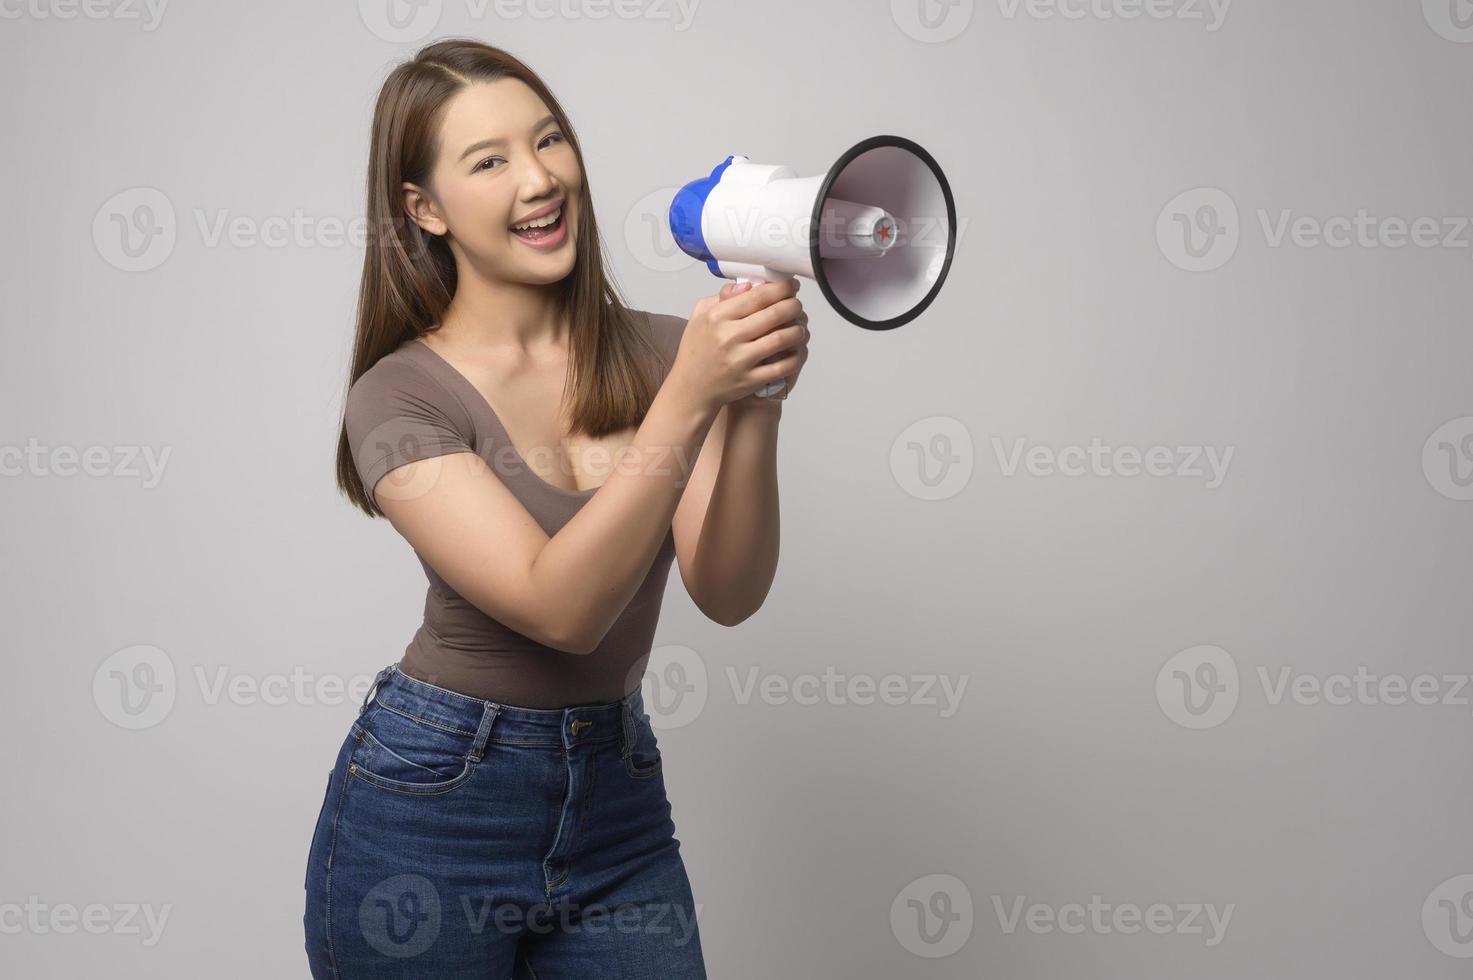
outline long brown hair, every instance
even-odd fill
[[[402,181],[425,185],[433,165],[443,108],[453,95],[472,83],[511,77],[526,83],[548,107],[575,152],[582,172],[573,270],[559,285],[560,311],[570,322],[568,370],[564,398],[571,421],[570,434],[585,433],[597,437],[641,423],[658,388],[647,368],[650,354],[662,355],[638,327],[639,319],[620,298],[605,263],[581,147],[570,120],[545,83],[525,64],[507,52],[471,38],[450,38],[431,43],[391,71],[380,91],[373,114],[367,188],[368,239],[359,292],[349,387],[368,369],[407,340],[426,335],[437,326],[455,293],[457,278],[454,258],[444,237],[428,234],[404,211]],[[368,516],[383,516],[355,468],[345,426],[341,426],[336,461],[338,487]]]

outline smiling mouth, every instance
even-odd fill
[[[525,240],[534,242],[543,240],[558,232],[562,225],[565,213],[565,206],[561,206],[551,214],[520,226],[512,226],[512,233]]]

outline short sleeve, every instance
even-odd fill
[[[395,468],[420,460],[460,452],[473,452],[470,422],[452,395],[414,364],[397,360],[391,355],[375,364],[351,385],[345,402],[344,425],[354,463],[366,491],[372,498],[377,482]]]

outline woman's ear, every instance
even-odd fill
[[[406,182],[402,184],[404,210],[427,233],[437,236],[444,235],[448,229],[428,193],[414,183]]]

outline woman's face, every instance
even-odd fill
[[[546,105],[526,83],[513,78],[473,83],[446,103],[432,175],[429,201],[418,186],[405,183],[406,206],[428,232],[448,235],[460,261],[471,263],[481,275],[495,281],[546,284],[562,280],[573,270],[582,173],[577,156]],[[522,235],[512,228],[543,212],[538,224],[556,216],[557,224]]]

